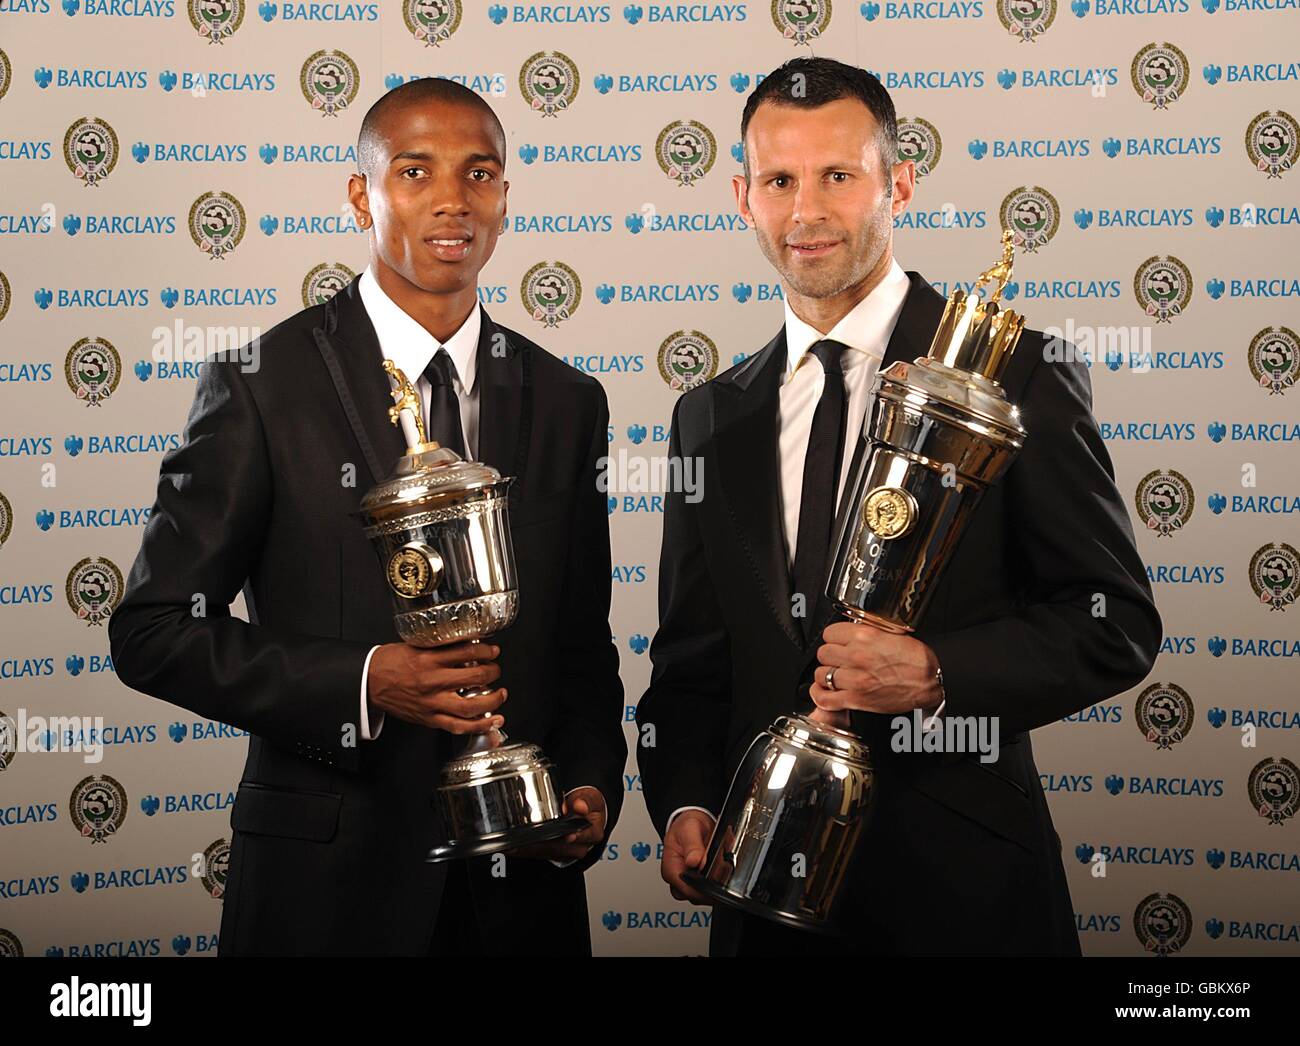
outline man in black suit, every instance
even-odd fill
[[[584,872],[598,857],[620,810],[626,749],[617,654],[608,625],[611,584],[608,515],[597,482],[597,460],[607,449],[608,406],[602,387],[519,334],[493,322],[477,301],[477,280],[505,223],[505,134],[490,107],[471,91],[445,80],[421,78],[384,95],[363,121],[348,197],[358,224],[369,232],[369,268],[327,303],[304,309],[234,355],[205,362],[182,446],[163,459],[156,503],[110,635],[116,671],[129,686],[253,734],[232,814],[233,839],[220,939],[222,954],[590,954]],[[393,358],[421,393],[433,437],[512,476],[510,512],[521,599],[518,620],[483,645],[419,650],[397,642],[391,602],[378,560],[353,513],[369,485],[388,475],[406,445],[387,417],[391,385],[380,364]],[[584,831],[507,857],[430,866],[424,856],[441,839],[430,797],[460,735],[490,731],[504,722],[505,689],[467,699],[455,691],[501,680],[509,685],[510,734],[542,744],[569,811],[588,816]],[[232,619],[228,607],[243,588],[250,622]]]
[[[1162,631],[1106,450],[1092,416],[1089,377],[1082,362],[1046,362],[1044,334],[1026,329],[1003,383],[1029,433],[1024,449],[1002,482],[986,494],[915,635],[901,636],[835,619],[825,591],[837,501],[865,444],[859,436],[878,370],[928,353],[945,301],[917,272],[902,272],[891,252],[893,221],[914,196],[914,162],[897,162],[897,123],[891,99],[877,80],[862,70],[825,59],[795,59],[764,80],[749,97],[742,122],[746,173],[733,179],[739,208],[786,289],[786,325],[762,350],[677,402],[669,452],[702,462],[705,496],[694,505],[675,493],[666,503],[652,681],[639,706],[639,761],[648,808],[665,842],[662,873],[677,898],[707,903],[681,876],[699,866],[735,769],[750,742],[780,715],[803,711],[847,721],[872,747],[878,798],[847,887],[841,939],[826,939],[719,906],[713,913],[713,954],[1079,954],[1079,945],[1060,850],[1031,750],[1030,732],[1134,685],[1149,671]],[[920,709],[926,716],[996,717],[1002,743],[993,763],[960,752],[899,754],[891,748],[891,719]]]

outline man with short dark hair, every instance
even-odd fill
[[[802,711],[823,718],[842,716],[871,746],[877,797],[847,886],[840,938],[823,938],[719,906],[713,913],[713,954],[1078,954],[1079,946],[1060,850],[1030,747],[1029,732],[1132,686],[1149,672],[1162,632],[1108,455],[1093,419],[1088,374],[1082,362],[1046,363],[1043,333],[1026,330],[1002,383],[1029,431],[1024,449],[1001,483],[986,493],[914,636],[839,621],[825,591],[836,521],[859,507],[845,504],[875,375],[892,363],[926,355],[945,301],[917,272],[905,272],[893,258],[893,221],[913,200],[916,165],[896,157],[898,133],[893,103],[877,79],[862,70],[823,58],[800,58],[781,66],[749,95],[742,121],[745,173],[733,179],[738,207],[783,283],[784,327],[762,350],[677,401],[669,451],[701,462],[707,496],[696,504],[675,493],[666,502],[659,585],[660,625],[651,648],[652,679],[638,709],[638,724],[655,742],[637,748],[647,806],[665,842],[661,873],[678,899],[707,903],[682,877],[700,866],[734,771],[752,739],[781,715]],[[928,716],[996,716],[1002,742],[994,762],[982,763],[978,753],[897,753],[890,748],[890,720],[916,710]],[[1105,599],[1105,616],[1092,614],[1098,595]]]
[[[232,815],[233,836],[220,939],[221,954],[591,954],[583,872],[597,860],[620,809],[626,749],[617,653],[608,626],[611,580],[608,516],[597,483],[597,459],[607,451],[608,406],[602,387],[515,332],[493,322],[479,304],[476,282],[506,221],[505,135],[488,103],[453,81],[422,78],[390,91],[363,119],[348,195],[357,224],[368,232],[370,266],[330,300],[292,316],[239,354],[205,361],[182,447],[163,458],[156,502],[110,636],[116,671],[127,685],[253,734]],[[484,644],[417,649],[398,642],[387,584],[355,512],[368,485],[387,477],[406,445],[386,414],[392,400],[383,360],[391,358],[416,386],[434,439],[515,478],[509,507],[520,594],[518,618]],[[431,866],[424,857],[441,839],[430,799],[457,738],[504,725],[506,688],[467,699],[457,689],[506,682],[512,735],[543,746],[569,811],[588,817],[584,831],[519,852]],[[250,621],[233,619],[227,608],[243,588]],[[240,369],[252,348],[257,366]]]

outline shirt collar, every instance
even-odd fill
[[[477,302],[464,323],[445,343],[441,343],[385,293],[368,266],[361,275],[359,288],[363,303],[375,329],[383,355],[403,371],[413,384],[420,377],[439,348],[446,348],[451,358],[461,385],[467,394],[473,390],[476,374],[476,358],[482,320],[481,305]]]
[[[910,286],[906,274],[895,258],[891,260],[891,265],[881,282],[825,335],[798,317],[790,307],[788,296],[785,303],[785,328],[787,348],[786,378],[790,376],[816,342],[826,338],[836,340],[857,351],[843,362],[846,370],[865,356],[883,357]]]

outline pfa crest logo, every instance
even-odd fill
[[[1181,97],[1189,83],[1189,64],[1186,56],[1177,46],[1166,43],[1151,43],[1142,48],[1134,58],[1131,68],[1131,79],[1134,88],[1144,101],[1151,103],[1155,110],[1165,109]]]
[[[7,313],[11,299],[11,290],[9,282],[5,274],[0,270],[0,321],[2,321]]]
[[[716,138],[706,126],[696,121],[676,121],[666,126],[660,133],[656,142],[655,152],[659,165],[668,177],[678,182],[682,186],[689,186],[709,172],[715,161],[717,153]]]
[[[1036,186],[1024,186],[1014,190],[1005,197],[1001,205],[1000,214],[1002,227],[1012,231],[1015,245],[1028,253],[1033,253],[1048,243],[1058,230],[1060,218],[1060,208],[1054,196],[1044,188]]]
[[[228,875],[230,848],[228,841],[223,838],[215,841],[206,848],[202,857],[202,871],[200,880],[205,890],[215,899],[221,899],[225,894]]]
[[[12,81],[12,68],[11,63],[6,53],[0,48],[0,99],[3,99]]]
[[[322,304],[328,301],[354,279],[356,275],[350,268],[340,263],[322,263],[311,269],[304,279],[302,287],[302,299],[306,307]]]
[[[1248,778],[1248,793],[1252,805],[1261,816],[1266,818],[1270,824],[1278,824],[1295,815],[1300,799],[1300,772],[1295,763],[1285,758],[1267,758],[1258,763],[1251,771]]]
[[[564,263],[557,262],[541,262],[533,266],[526,272],[521,285],[521,298],[532,317],[547,327],[556,327],[561,321],[569,319],[577,309],[581,298],[581,283],[576,271]]]
[[[1135,717],[1138,728],[1146,738],[1161,750],[1168,750],[1176,743],[1184,740],[1191,730],[1194,722],[1194,708],[1189,695],[1184,689],[1174,683],[1155,683],[1143,690],[1137,699],[1135,706]]]
[[[334,117],[354,101],[359,89],[360,76],[357,64],[342,51],[320,50],[308,57],[301,69],[300,84],[304,96],[314,110],[319,111],[323,116]]]
[[[0,928],[0,958],[16,958],[25,956],[19,939],[15,934],[7,929]]]
[[[1135,496],[1136,507],[1140,518],[1146,527],[1160,536],[1170,536],[1180,530],[1190,518],[1194,505],[1194,494],[1192,486],[1186,477],[1177,471],[1157,469],[1149,473],[1139,482]]]
[[[999,19],[1008,32],[1023,42],[1033,42],[1051,26],[1057,14],[1057,0],[997,0],[996,6]]]
[[[535,53],[523,63],[519,78],[520,91],[523,97],[534,111],[545,117],[553,117],[570,107],[576,98],[580,83],[579,70],[571,58],[555,50]]]
[[[124,587],[121,572],[111,560],[98,557],[88,557],[79,561],[70,571],[66,580],[65,591],[69,605],[78,618],[91,626],[101,625],[113,613],[121,599]]]
[[[1134,290],[1137,300],[1147,315],[1155,318],[1157,323],[1166,323],[1183,312],[1189,303],[1192,293],[1192,278],[1189,268],[1175,256],[1153,256],[1140,265],[1134,277]]]
[[[193,242],[213,260],[219,260],[236,248],[243,237],[246,229],[246,215],[241,203],[232,195],[218,190],[201,194],[193,203],[189,212],[188,225]]]
[[[669,335],[661,344],[658,351],[658,365],[660,374],[671,390],[681,392],[688,391],[712,379],[717,372],[719,352],[711,338],[701,332],[693,330],[681,330]]]
[[[1300,553],[1288,543],[1273,543],[1262,546],[1252,556],[1248,569],[1250,583],[1261,603],[1268,606],[1273,610],[1285,610],[1296,601],[1297,592],[1300,587]]]
[[[15,722],[4,711],[0,709],[0,772],[6,770],[12,763],[18,751],[18,741],[15,730]]]
[[[190,22],[200,37],[208,40],[209,44],[223,45],[241,26],[245,13],[245,0],[188,0],[187,7]]]
[[[115,131],[107,122],[98,118],[84,117],[73,122],[66,131],[64,142],[64,159],[72,173],[88,187],[96,186],[110,174],[116,164],[119,153],[119,145]]]
[[[771,0],[771,16],[774,24],[783,37],[797,45],[801,46],[822,35],[829,25],[832,15],[832,0]]]
[[[936,127],[927,121],[918,117],[899,119],[898,124],[898,162],[913,161],[918,179],[929,175],[936,169],[940,158],[942,146],[941,139]]]
[[[103,842],[118,831],[125,819],[128,804],[125,790],[115,779],[106,775],[93,775],[85,778],[76,785],[72,792],[70,800],[70,817],[73,825],[83,838],[89,838],[92,844]]]
[[[1282,394],[1294,385],[1300,372],[1300,337],[1288,327],[1281,326],[1262,329],[1252,339],[1248,348],[1248,360],[1251,372],[1260,386],[1269,390],[1270,395]]]
[[[429,46],[438,46],[452,36],[460,26],[463,12],[461,0],[404,0],[402,7],[405,24],[415,39]]]
[[[1248,156],[1258,170],[1267,174],[1268,178],[1279,178],[1295,164],[1300,146],[1300,124],[1287,112],[1276,110],[1261,113],[1252,119],[1246,132],[1245,141]]]
[[[1136,907],[1133,920],[1135,934],[1146,951],[1165,956],[1181,950],[1190,938],[1192,924],[1190,909],[1182,899],[1173,894],[1153,893],[1142,900]]]
[[[0,492],[0,549],[8,539],[12,531],[13,514],[11,504],[2,492]]]
[[[65,377],[69,387],[77,397],[89,406],[99,406],[117,389],[121,374],[121,359],[115,347],[106,339],[95,337],[79,339],[69,350],[65,359]]]

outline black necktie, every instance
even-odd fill
[[[821,364],[825,373],[823,390],[815,412],[805,459],[793,578],[795,592],[803,595],[805,600],[802,626],[806,641],[810,639],[813,611],[825,580],[826,563],[830,554],[831,531],[837,503],[836,491],[844,442],[846,410],[846,394],[842,369],[841,353],[847,349],[842,343],[827,339],[816,343],[809,350]]]
[[[440,348],[422,374],[431,386],[428,430],[427,434],[429,439],[455,451],[463,458],[467,457],[460,415],[459,402],[453,384],[455,369],[451,359],[445,348]]]

